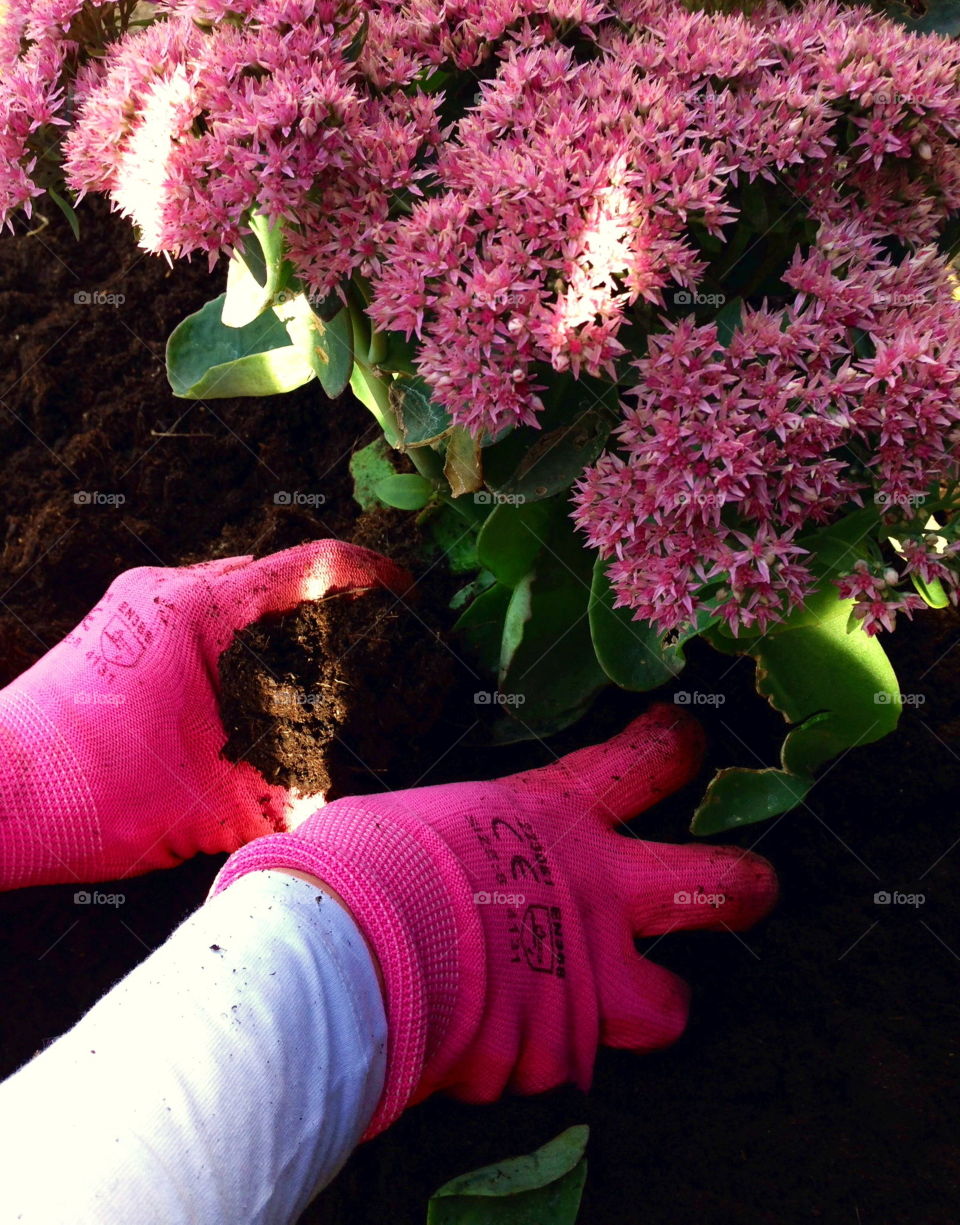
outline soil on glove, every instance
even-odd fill
[[[438,716],[452,673],[452,658],[435,631],[391,592],[370,589],[362,593],[345,593],[302,604],[283,617],[268,617],[238,632],[220,659],[220,710],[228,738],[222,754],[231,761],[247,760],[271,783],[283,785],[306,795],[324,795],[327,799],[381,789],[383,777],[398,760],[426,742]]]
[[[363,1147],[303,1217],[304,1225],[423,1225],[429,1194],[453,1175],[538,1146],[571,1123],[590,1123],[589,1174],[580,1225],[956,1225],[960,1188],[960,619],[950,612],[921,614],[884,639],[909,702],[896,735],[834,762],[797,813],[717,839],[765,853],[779,869],[783,898],[771,919],[748,933],[673,933],[642,945],[652,960],[687,978],[693,989],[690,1027],[674,1048],[651,1056],[603,1050],[590,1095],[568,1090],[476,1108],[437,1098],[407,1113],[389,1132]],[[73,627],[122,569],[270,551],[328,535],[354,540],[412,563],[411,515],[360,516],[351,499],[347,457],[378,433],[364,410],[345,401],[330,404],[312,386],[279,400],[189,402],[171,397],[162,366],[164,340],[177,321],[222,290],[222,279],[182,265],[173,270],[136,250],[122,221],[84,204],[82,246],[55,215],[41,233],[0,238],[0,502],[6,522],[0,545],[0,681],[14,677]],[[100,887],[125,896],[122,906],[75,905],[72,884],[0,894],[0,1000],[0,1073],[5,1076],[71,1025],[203,900],[222,858],[201,856],[175,869]],[[552,761],[556,754],[605,738],[646,706],[648,696],[608,693],[578,726],[549,742],[492,750],[470,746],[478,678],[459,657],[444,713],[428,735],[421,730],[425,698],[404,685],[387,701],[421,756],[400,754],[376,776],[384,788],[488,777]],[[701,778],[634,825],[645,838],[685,842],[690,813],[716,766],[775,764],[784,725],[752,691],[752,665],[693,644],[687,668],[666,693],[684,691],[709,732],[711,749]],[[430,569],[413,561],[423,603],[442,624],[449,592]],[[120,306],[73,300],[96,290],[126,297]],[[382,677],[366,706],[372,718],[384,702]],[[83,493],[123,494],[124,503],[75,499]],[[311,501],[274,499],[278,490],[324,496]],[[423,633],[408,618],[400,636]]]

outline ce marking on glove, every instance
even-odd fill
[[[471,814],[468,820],[487,859],[494,868],[496,884],[502,888],[507,887],[511,881],[531,881],[553,887],[554,882],[544,848],[529,823],[519,820],[513,823],[501,817],[492,818],[489,825],[489,833],[484,830],[479,819]],[[510,853],[510,848],[502,844],[510,838],[521,845],[526,853]],[[509,857],[509,877],[506,871],[501,856],[501,850]]]
[[[527,881],[553,888],[554,882],[545,850],[531,824],[520,819],[509,821],[502,817],[492,818],[486,831],[477,817],[471,815],[468,821],[493,868],[497,884],[505,888],[512,881]],[[557,906],[531,902],[521,915],[513,907],[509,911],[512,962],[524,962],[531,970],[563,978],[566,974],[561,909]],[[516,842],[523,848],[522,853],[509,844]],[[505,861],[509,856],[509,875]]]

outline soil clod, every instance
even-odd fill
[[[388,591],[366,590],[303,603],[283,617],[268,617],[240,631],[220,658],[221,716],[229,737],[222,753],[231,761],[249,760],[271,784],[286,786],[303,794],[324,794],[327,798],[379,790],[382,776],[400,758],[415,754],[438,717],[450,674],[449,657],[438,636]]]

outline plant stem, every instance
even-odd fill
[[[399,432],[395,414],[389,400],[389,392],[387,384],[383,376],[375,374],[362,358],[355,355],[354,366],[350,381],[350,385],[357,399],[373,414],[384,434],[389,445],[396,448],[399,441]]]
[[[428,447],[404,449],[401,445],[400,427],[389,394],[394,375],[378,371],[375,364],[386,356],[386,337],[373,328],[358,302],[354,293],[348,290],[348,304],[354,337],[354,365],[349,384],[356,397],[375,417],[389,445],[407,454],[417,470],[427,480],[436,483],[442,474],[438,456]]]

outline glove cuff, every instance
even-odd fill
[[[368,1140],[389,1126],[417,1098],[418,1087],[427,1080],[434,1087],[473,1037],[482,1016],[487,983],[483,931],[465,872],[445,842],[421,821],[402,813],[392,817],[366,809],[359,800],[343,799],[320,810],[295,833],[259,837],[232,854],[210,889],[213,896],[250,871],[289,868],[312,874],[340,895],[379,961],[384,983],[388,1038],[386,1081],[379,1105],[363,1138]]]

